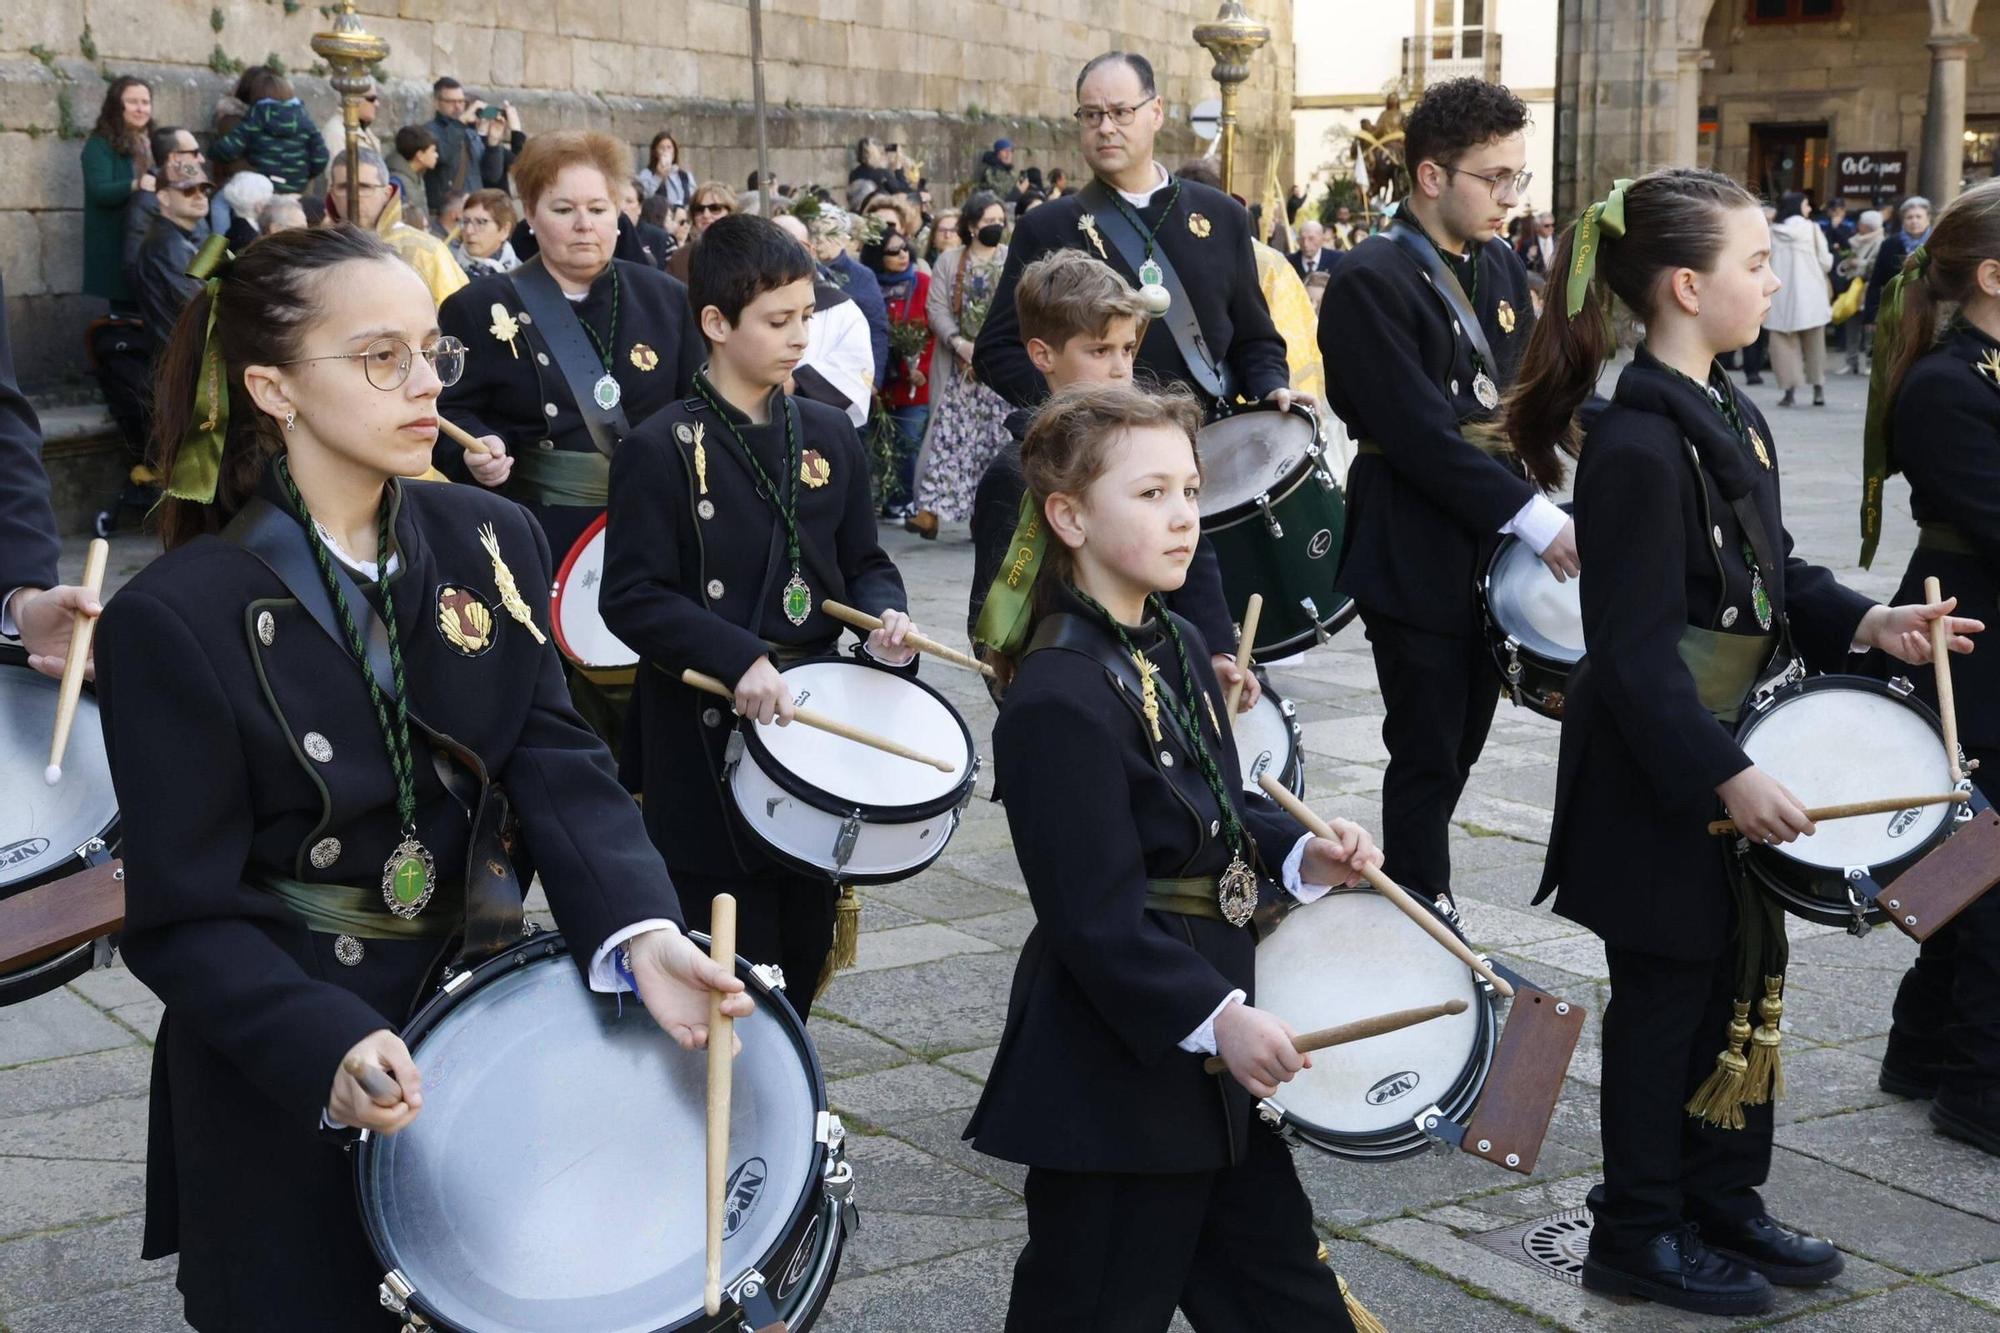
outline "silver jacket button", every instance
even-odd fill
[[[275,635],[275,622],[272,613],[268,611],[261,611],[258,615],[256,621],[256,633],[260,643],[266,647],[270,647],[274,643]]]
[[[315,731],[309,731],[302,737],[302,747],[310,759],[323,764],[333,760],[333,748],[327,738]]]
[[[315,843],[309,851],[309,861],[316,869],[325,870],[333,866],[341,856],[342,844],[337,837],[326,837]]]

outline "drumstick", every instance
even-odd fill
[[[704,1309],[712,1317],[720,1312],[722,1248],[728,1171],[733,1040],[733,1021],[722,1009],[723,995],[712,990],[709,997],[708,1040],[706,1238],[706,1271],[704,1285]],[[714,897],[711,912],[711,958],[733,974],[735,968],[736,900],[727,893]]]
[[[1465,1011],[1469,1005],[1463,998],[1454,998],[1444,1002],[1386,1013],[1299,1035],[1292,1040],[1295,1050],[1303,1054],[1384,1034]],[[1205,1060],[1203,1067],[1205,1074],[1225,1073],[1228,1062],[1218,1055]]]
[[[1438,943],[1452,953],[1503,996],[1511,998],[1515,989],[1482,959],[1439,918],[1378,870],[1369,869],[1362,872],[1370,885],[1397,906]],[[1258,779],[1264,791],[1317,836],[1338,840],[1334,831],[1297,797],[1266,773]]]
[[[1804,811],[1807,818],[1814,823],[1826,820],[1834,820],[1901,811],[1910,808],[1942,804],[1966,803],[1971,798],[1963,791],[1942,794],[1899,798],[1887,798],[1810,808]],[[1708,833],[1717,836],[1736,835],[1739,830],[1733,818],[1711,821],[1707,826]]]
[[[1930,623],[1933,661],[1941,719],[1951,778],[1955,784],[1964,779],[1960,756],[1954,697],[1947,642],[1948,636],[1944,618],[1940,617]],[[1943,600],[1940,580],[1934,576],[1925,578],[1925,595],[1928,602],[1935,603]]]
[[[393,1107],[403,1102],[403,1095],[398,1083],[381,1067],[358,1056],[351,1056],[343,1062],[343,1069],[354,1078],[371,1101],[379,1107]]]
[[[483,455],[491,455],[492,451],[483,441],[441,416],[437,418],[440,430],[448,437],[468,451]]]
[[[1251,667],[1256,633],[1261,616],[1263,600],[1260,593],[1252,593],[1248,600],[1242,622],[1236,654],[1238,667],[1247,675]],[[1241,696],[1246,686],[1246,680],[1240,680],[1231,686],[1226,698],[1225,715],[1235,718]]]
[[[79,611],[74,616],[71,638],[59,689],[58,703],[48,763],[44,775],[45,783],[51,786],[61,782],[62,763],[78,706],[96,622],[95,618]],[[108,561],[108,542],[100,537],[89,542],[82,587],[88,600],[99,601]]]
[[[795,722],[856,742],[905,759],[926,764],[948,774],[957,771],[954,765],[905,746],[900,743],[804,708],[796,708],[793,715]],[[688,668],[681,673],[682,681],[690,686],[726,699],[734,699],[734,692],[720,680]]]
[[[991,677],[997,674],[991,666],[928,637],[913,631],[906,635],[905,642],[914,649],[935,657],[944,662]],[[871,631],[882,627],[883,621],[877,617],[827,598],[821,605],[826,614],[853,627]]]

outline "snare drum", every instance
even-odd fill
[[[1480,587],[1482,611],[1493,660],[1512,701],[1552,719],[1561,720],[1568,673],[1585,654],[1579,578],[1559,581],[1523,541],[1509,534],[1494,552]]]
[[[552,589],[551,620],[555,641],[565,657],[578,666],[594,672],[624,673],[619,683],[629,683],[640,656],[610,632],[601,615],[599,600],[604,569],[607,515],[600,515],[585,529],[563,561]]]
[[[1266,679],[1259,700],[1253,708],[1230,719],[1243,785],[1247,792],[1262,794],[1258,779],[1267,772],[1295,795],[1305,796],[1302,730],[1295,705],[1281,697]]]
[[[797,705],[836,717],[954,765],[951,773],[797,723],[781,727],[740,720],[726,751],[725,775],[738,812],[754,836],[780,861],[804,873],[860,884],[893,882],[919,873],[939,857],[972,794],[979,762],[970,731],[957,711],[933,688],[912,676],[854,658],[826,657],[803,660],[782,669]]]
[[[1264,1102],[1263,1113],[1285,1133],[1339,1157],[1359,1161],[1387,1161],[1424,1151],[1432,1142],[1416,1125],[1414,1117],[1435,1104],[1451,1120],[1463,1122],[1485,1085],[1497,1038],[1496,1004],[1483,983],[1388,900],[1370,890],[1337,890],[1292,911],[1260,941],[1256,953],[1256,1004],[1304,1033],[1387,1012],[1462,998],[1467,1010],[1409,1028],[1313,1053],[1311,1064]]]
[[[1912,696],[1910,683],[1843,675],[1810,677],[1756,698],[1746,710],[1736,738],[1748,757],[1810,807],[1909,795],[1940,794],[1954,789],[1940,724],[1935,714]],[[1750,844],[1744,860],[1748,872],[1790,912],[1817,922],[1860,928],[1885,918],[1868,898],[1949,836],[1966,807],[1939,804],[1880,815],[1821,821],[1815,834],[1783,845]]]
[[[119,837],[119,814],[93,692],[87,684],[80,697],[63,764],[62,780],[51,788],[44,781],[60,683],[28,668],[23,651],[13,648],[0,658],[0,898],[8,898],[112,858]],[[0,1007],[26,1000],[70,981],[90,968],[96,944],[85,941],[0,975]]]
[[[1217,550],[1229,613],[1240,623],[1252,592],[1265,598],[1254,651],[1261,660],[1287,656],[1324,641],[1354,617],[1357,607],[1336,590],[1345,512],[1341,488],[1324,457],[1317,418],[1303,405],[1282,413],[1256,406],[1223,416],[1200,431],[1196,445],[1205,471],[1200,505],[1202,529]]]
[[[373,1250],[384,1267],[383,1303],[415,1328],[472,1333],[571,1333],[575,1330],[735,1330],[746,1314],[756,1328],[784,1318],[793,1330],[808,1329],[823,1305],[855,1216],[841,1127],[830,1113],[816,1054],[789,1006],[743,961],[736,964],[757,1007],[734,1025],[742,1044],[732,1078],[729,1187],[722,1262],[725,1285],[740,1290],[743,1309],[703,1316],[707,1052],[684,1051],[661,1032],[637,997],[594,994],[583,985],[560,934],[531,937],[452,981],[415,1016],[402,1033],[424,1078],[424,1113],[396,1136],[363,1135],[354,1153],[360,1212]],[[759,1276],[757,1297],[738,1284],[750,1272]]]

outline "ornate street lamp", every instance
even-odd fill
[[[359,107],[364,96],[375,87],[370,68],[387,57],[389,50],[387,41],[366,31],[354,10],[353,0],[342,0],[331,30],[314,35],[310,45],[314,53],[332,69],[331,86],[341,95],[345,140],[346,179],[345,220],[359,226]]]
[[[1221,88],[1220,134],[1220,168],[1225,192],[1232,192],[1236,133],[1236,99],[1241,86],[1249,78],[1249,59],[1271,39],[1271,28],[1251,18],[1240,0],[1225,0],[1215,21],[1197,26],[1193,31],[1194,40],[1211,54],[1214,60],[1213,76]]]

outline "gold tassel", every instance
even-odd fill
[[[1758,1003],[1761,1022],[1753,1034],[1745,1081],[1746,1087],[1744,1105],[1759,1105],[1785,1097],[1785,1083],[1780,1049],[1780,1025],[1783,1009],[1781,994],[1783,975],[1764,977],[1764,995]]]
[[[1345,1277],[1337,1277],[1349,1317],[1357,1333],[1388,1333],[1386,1326],[1363,1305],[1353,1293]]]
[[[841,884],[838,890],[831,948],[814,992],[815,998],[825,990],[839,972],[853,967],[857,960],[861,901],[851,885]]]
[[[1731,1129],[1743,1129],[1745,1122],[1742,1107],[1748,1062],[1742,1052],[1752,1033],[1748,1019],[1749,1005],[1748,1001],[1736,1001],[1728,1032],[1728,1043],[1716,1058],[1716,1068],[1696,1091],[1685,1107],[1688,1114],[1716,1126]]]

